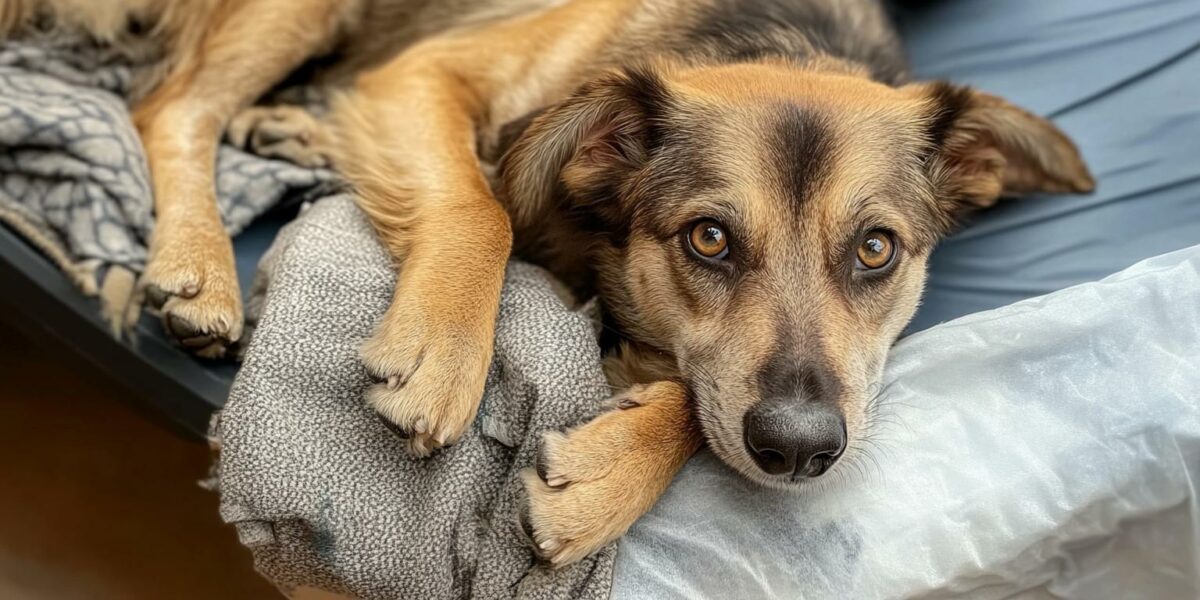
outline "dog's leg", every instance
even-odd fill
[[[536,470],[527,470],[523,475],[528,501],[520,516],[522,527],[531,538],[539,555],[556,567],[574,562],[596,551],[625,532],[637,519],[651,508],[686,461],[700,446],[702,437],[693,419],[684,387],[674,381],[635,386],[612,400],[614,409],[567,433],[552,432],[545,434]]]
[[[392,304],[360,352],[368,371],[380,382],[366,392],[367,401],[384,418],[401,428],[411,454],[422,456],[459,438],[476,415],[492,353],[492,341],[505,265],[511,251],[511,228],[507,214],[492,196],[475,154],[475,115],[479,110],[472,93],[445,71],[425,67],[420,58],[363,78],[351,104],[335,105],[335,119],[343,138],[335,162],[355,185],[361,207],[371,218],[381,239],[401,265]]]
[[[334,102],[331,124],[338,137],[334,163],[354,185],[361,205],[400,269],[392,304],[361,351],[366,368],[379,382],[365,394],[370,405],[408,438],[408,450],[419,457],[458,439],[473,420],[481,400],[490,359],[504,269],[513,243],[509,216],[493,196],[477,156],[477,130],[511,120],[566,94],[576,83],[568,77],[594,58],[626,7],[624,2],[570,2],[542,12],[466,33],[430,39],[359,79],[353,93]]]
[[[141,283],[150,303],[161,308],[166,332],[201,356],[218,357],[242,334],[243,316],[231,242],[224,230],[215,197],[215,161],[218,142],[229,119],[293,70],[333,36],[339,2],[328,0],[247,0],[230,4],[207,22],[192,25],[209,28],[197,48],[181,49],[181,63],[133,112],[144,144],[153,181],[156,220],[147,267]]]

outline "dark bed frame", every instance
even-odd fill
[[[91,365],[129,391],[132,402],[183,435],[199,439],[205,435],[211,414],[225,403],[238,365],[228,361],[203,361],[190,356],[165,337],[156,318],[144,313],[127,339],[114,339],[100,313],[98,299],[85,297],[62,272],[12,230],[0,225],[0,317],[34,343],[45,345],[69,363],[82,361]],[[248,290],[255,268],[280,228],[294,215],[295,210],[277,210],[257,220],[234,240],[239,279],[244,293]]]

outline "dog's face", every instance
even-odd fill
[[[1003,193],[1087,191],[1093,184],[1074,146],[1052,125],[993,97],[940,83],[890,88],[852,73],[766,64],[674,71],[667,75],[639,70],[605,77],[537,120],[507,158],[503,173],[520,222],[523,209],[535,215],[537,203],[556,202],[599,238],[593,258],[604,303],[626,335],[676,357],[678,372],[693,394],[696,412],[710,446],[721,458],[753,480],[785,487],[822,475],[867,434],[875,392],[887,352],[917,309],[930,249],[964,211],[993,203]]]

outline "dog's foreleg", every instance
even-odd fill
[[[555,567],[567,565],[593,553],[620,536],[641,516],[651,508],[689,457],[700,447],[702,437],[692,417],[684,387],[674,381],[635,386],[612,400],[612,409],[589,422],[565,433],[551,432],[544,435],[536,469],[523,473],[528,502],[521,514],[522,526],[533,541],[537,553]]]
[[[200,15],[189,27],[208,28],[196,47],[175,49],[179,62],[161,84],[133,110],[146,152],[153,181],[156,220],[147,267],[141,282],[149,303],[161,308],[166,331],[173,337],[202,356],[223,356],[227,346],[241,337],[243,316],[231,242],[224,231],[215,198],[215,160],[218,143],[228,120],[267,91],[332,37],[341,3],[333,0],[246,0],[227,3],[213,15]]]
[[[460,438],[472,421],[480,403],[489,366],[504,269],[513,243],[509,217],[492,193],[477,156],[479,130],[514,119],[565,95],[578,83],[570,76],[594,58],[628,8],[629,0],[618,2],[575,1],[478,29],[452,33],[417,44],[391,62],[359,79],[353,93],[334,102],[331,123],[336,136],[333,162],[354,185],[359,201],[400,270],[393,302],[360,352],[365,364],[378,383],[367,390],[367,401],[384,419],[403,430],[409,451],[421,457]]]
[[[409,452],[420,457],[459,438],[476,415],[492,353],[492,341],[504,271],[513,241],[508,216],[492,195],[475,153],[476,119],[481,110],[477,94],[437,58],[420,52],[363,77],[352,96],[334,104],[334,128],[340,136],[334,160],[355,186],[360,205],[371,218],[381,239],[401,267],[392,304],[361,351],[366,368],[380,382],[367,391],[367,401],[384,418],[403,429]]]

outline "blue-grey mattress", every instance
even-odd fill
[[[1053,120],[1076,140],[1098,180],[1098,189],[1088,196],[1032,198],[1005,203],[981,214],[935,251],[925,301],[909,331],[921,330],[942,321],[1106,276],[1138,261],[1200,242],[1200,2],[1193,0],[952,0],[914,3],[900,12],[906,40],[919,77],[947,78],[999,94]]]

